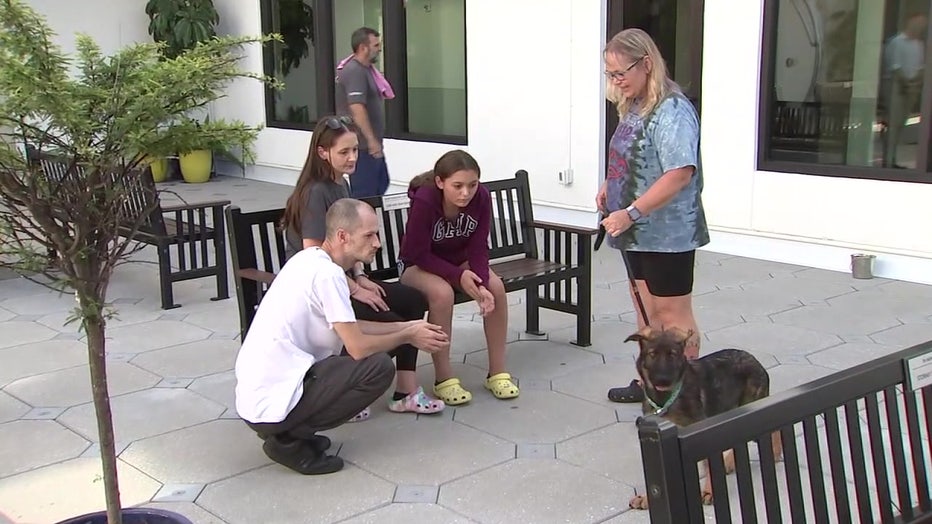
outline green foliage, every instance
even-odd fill
[[[215,25],[219,23],[219,15],[213,5],[212,0],[148,0],[145,10],[150,19],[148,31],[155,41],[165,43],[164,53],[167,58],[175,58],[187,50],[194,48],[197,43],[208,41],[215,36]]]
[[[299,67],[301,60],[308,57],[310,50],[309,41],[312,46],[315,39],[313,9],[302,0],[279,0],[280,30],[284,44],[281,51],[281,75],[286,76],[291,69]]]

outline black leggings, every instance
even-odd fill
[[[382,282],[373,280],[385,290],[384,300],[390,311],[377,311],[367,304],[352,298],[352,305],[357,319],[378,322],[392,322],[416,320],[423,319],[428,309],[427,301],[421,292],[415,288],[396,282]],[[388,353],[396,360],[396,368],[400,371],[414,371],[417,365],[418,349],[410,344],[406,344],[396,348]]]

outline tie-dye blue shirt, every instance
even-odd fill
[[[652,112],[642,119],[635,107],[622,117],[611,139],[607,173],[607,207],[609,212],[624,209],[641,196],[666,172],[688,166],[696,167],[690,182],[669,203],[641,219],[625,232],[615,238],[607,237],[610,245],[616,248],[634,251],[665,252],[682,252],[692,250],[709,243],[710,238],[701,200],[703,181],[699,155],[699,126],[697,114],[691,102],[680,93],[673,93],[660,102]]]

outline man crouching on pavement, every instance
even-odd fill
[[[346,272],[359,262],[371,263],[380,245],[378,216],[367,203],[345,197],[334,203],[326,213],[326,238],[321,246],[305,249],[289,259],[262,300],[237,357],[235,368],[237,412],[264,441],[263,450],[273,460],[304,475],[333,473],[343,468],[343,459],[324,453],[331,445],[330,439],[317,433],[343,424],[382,395],[391,385],[395,372],[391,359],[386,352],[403,344],[410,344],[430,354],[448,347],[449,339],[440,327],[422,320],[384,323],[357,321],[351,304]],[[340,356],[343,346],[348,354]]]

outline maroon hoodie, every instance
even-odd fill
[[[469,267],[481,280],[481,286],[489,287],[489,253],[488,242],[492,212],[491,199],[488,189],[480,183],[474,197],[454,220],[444,218],[442,193],[435,185],[425,185],[408,191],[410,203],[405,233],[401,243],[399,258],[405,267],[416,266],[441,277],[458,289],[464,268],[459,267],[465,262],[469,262]]]

